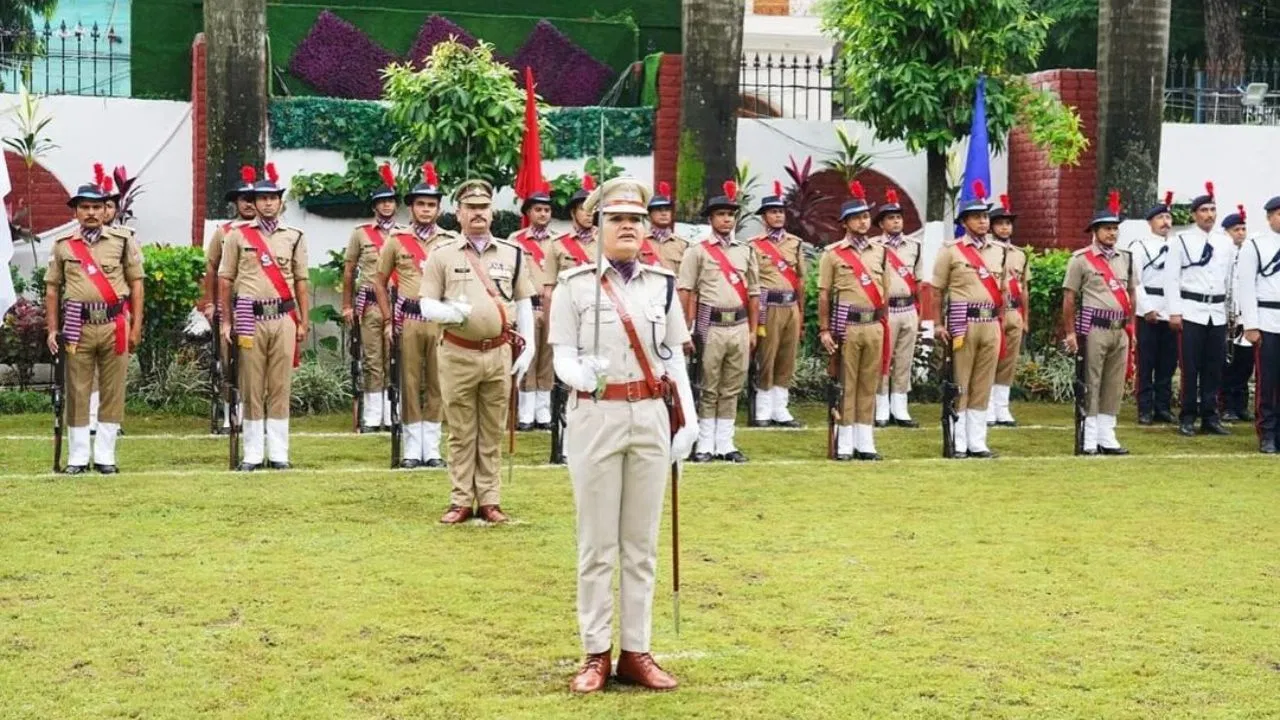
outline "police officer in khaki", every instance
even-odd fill
[[[939,342],[950,342],[953,350],[953,380],[961,389],[956,405],[958,415],[953,428],[954,458],[995,458],[987,445],[987,407],[1001,348],[1004,297],[1003,278],[1006,246],[988,239],[990,206],[986,201],[986,189],[982,182],[976,180],[967,197],[961,202],[958,219],[966,234],[961,238],[943,245],[935,261],[931,285],[937,290],[935,335]]]
[[[889,288],[887,304],[888,316],[889,368],[882,376],[876,394],[875,427],[885,427],[891,424],[909,428],[918,427],[919,423],[910,417],[908,405],[920,320],[918,304],[922,254],[922,245],[918,235],[903,235],[904,215],[896,190],[891,188],[886,191],[885,202],[876,208],[873,222],[883,233],[874,240],[884,248]]]
[[[67,202],[74,209],[77,227],[55,239],[45,276],[47,342],[51,353],[66,352],[65,417],[70,446],[65,474],[75,475],[87,472],[90,464],[101,474],[118,473],[115,446],[124,412],[124,395],[129,353],[141,342],[143,323],[143,271],[141,250],[132,232],[104,226],[104,211],[108,193],[98,184],[84,184]],[[100,381],[99,427],[90,447],[89,400],[96,372]]]
[[[761,217],[765,232],[749,241],[755,252],[760,282],[760,316],[758,320],[759,335],[754,360],[757,364],[757,384],[755,400],[755,426],[801,427],[789,411],[789,391],[794,375],[799,342],[804,324],[804,257],[801,238],[786,231],[786,205],[781,183],[775,180],[772,195],[764,196],[755,214]]]
[[[756,254],[751,245],[739,241],[735,235],[738,209],[737,188],[735,181],[726,181],[723,194],[709,199],[702,213],[711,223],[711,234],[704,242],[690,246],[683,259],[677,285],[686,316],[694,319],[694,329],[701,347],[699,361],[701,377],[693,380],[700,385],[699,409],[699,435],[692,462],[719,460],[742,463],[748,459],[734,444],[736,410],[739,396],[745,384],[749,359],[756,346],[760,283]]]
[[[540,292],[531,299],[534,311],[537,341],[534,365],[525,375],[519,391],[517,422],[517,429],[521,431],[536,429],[549,430],[551,426],[551,392],[555,378],[552,366],[551,352],[547,348],[547,319],[541,289],[544,285],[548,251],[552,240],[549,224],[552,218],[553,204],[550,185],[544,179],[535,192],[521,202],[521,212],[529,222],[526,227],[512,234],[507,240],[523,248],[525,262],[529,268],[534,283]]]
[[[1098,212],[1086,230],[1093,234],[1093,243],[1073,253],[1064,278],[1063,326],[1070,329],[1064,339],[1066,350],[1075,355],[1082,336],[1085,340],[1087,391],[1087,411],[1085,420],[1083,450],[1086,455],[1127,455],[1128,451],[1120,445],[1115,433],[1119,411],[1125,388],[1136,277],[1130,252],[1116,248],[1121,221],[1119,194],[1113,190],[1110,194],[1108,209]]]
[[[436,223],[443,194],[433,163],[423,165],[422,182],[415,184],[404,197],[412,219],[409,229],[397,228],[390,236],[379,252],[374,283],[374,291],[382,316],[394,319],[383,326],[384,337],[390,346],[393,333],[399,333],[400,399],[400,418],[403,428],[401,467],[406,469],[446,467],[441,455],[443,406],[439,362],[440,326],[422,313],[419,297],[423,275],[431,254],[442,244],[456,239],[456,235],[440,228]],[[388,286],[394,278],[397,294],[393,308],[390,300]]]
[[[567,207],[572,223],[570,232],[563,234],[548,243],[547,256],[542,275],[542,285],[541,289],[543,305],[549,305],[551,293],[560,273],[572,268],[591,263],[595,255],[596,232],[593,216],[583,208],[586,199],[597,186],[592,175],[588,174],[583,177],[582,185],[571,197]]]
[[[449,381],[442,384],[445,417],[450,427],[450,473],[453,486],[450,505],[440,522],[448,524],[462,523],[475,514],[489,523],[503,523],[509,519],[500,507],[500,451],[512,381],[519,382],[536,355],[535,330],[531,300],[536,291],[521,247],[490,235],[493,188],[486,180],[467,180],[454,193],[463,238],[438,245],[431,254],[422,278],[420,305],[424,317],[444,324],[439,354],[439,372]],[[513,351],[518,345],[523,351],[513,359]]]
[[[375,289],[379,254],[393,233],[397,231],[396,214],[398,203],[396,180],[389,164],[384,163],[378,170],[382,184],[369,195],[374,213],[373,221],[355,226],[345,249],[342,297],[342,315],[351,332],[359,332],[362,370],[363,411],[359,428],[361,433],[373,432],[382,427],[390,428],[392,418],[386,391],[387,347],[384,332],[387,321],[378,302]]]
[[[650,653],[652,615],[659,528],[668,468],[688,453],[697,435],[691,390],[681,347],[690,339],[680,304],[673,299],[674,273],[640,259],[649,189],[634,179],[620,178],[607,182],[586,200],[586,209],[600,212],[603,274],[593,264],[563,273],[552,296],[550,338],[557,375],[574,391],[567,415],[568,465],[576,503],[578,539],[578,621],[586,658],[570,685],[572,691],[586,694],[602,689],[609,679],[612,660],[613,573],[621,558],[620,589],[621,648],[616,680],[654,690],[675,689],[677,680],[657,665]],[[668,408],[662,397],[674,393],[684,409],[685,422],[672,438]],[[599,338],[595,337],[596,313],[600,313]],[[640,348],[629,338],[632,329]]]
[[[669,184],[664,181],[658,183],[658,189],[647,205],[649,220],[649,233],[642,245],[640,255],[641,261],[650,264],[659,264],[673,273],[678,277],[683,256],[690,244],[688,240],[676,234],[674,226],[674,205]]]
[[[885,247],[866,238],[871,225],[871,209],[860,182],[854,181],[851,185],[852,199],[843,204],[840,217],[846,231],[845,238],[825,248],[819,264],[818,297],[820,341],[828,353],[840,353],[839,369],[843,389],[836,441],[836,460],[880,461],[874,442],[874,419],[876,391],[883,372],[888,328],[886,303],[889,281],[886,275]]]
[[[256,170],[249,165],[241,168],[239,181],[225,192],[224,199],[227,204],[234,206],[234,218],[217,226],[205,246],[206,266],[202,282],[203,294],[197,305],[206,318],[212,322],[217,316],[220,326],[224,321],[221,315],[222,304],[218,295],[219,289],[218,275],[222,254],[224,240],[235,225],[252,221],[256,216],[252,193],[257,177]],[[223,388],[221,414],[222,418],[221,433],[225,434],[229,430],[231,414],[228,396]],[[224,373],[229,367],[230,347],[219,338],[218,350]]]
[[[239,349],[239,388],[243,403],[243,457],[238,469],[249,472],[263,467],[264,454],[270,469],[289,469],[289,423],[292,377],[299,350],[308,333],[309,294],[307,244],[302,232],[281,222],[284,189],[279,184],[274,164],[266,164],[265,179],[254,184],[253,197],[257,216],[253,221],[233,227],[224,242],[219,272],[223,317],[234,319],[221,327],[224,343],[237,342]]]
[[[1000,195],[1000,205],[989,214],[992,239],[1003,245],[1006,252],[1004,284],[1005,288],[1005,310],[1003,324],[1005,336],[1005,352],[998,361],[988,409],[988,425],[1015,427],[1017,423],[1010,410],[1010,394],[1028,323],[1028,291],[1031,279],[1027,253],[1013,242],[1014,222],[1017,216],[1012,210],[1009,195]]]

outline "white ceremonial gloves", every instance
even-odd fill
[[[670,460],[674,462],[685,458],[689,456],[697,440],[699,432],[696,418],[690,423],[686,414],[686,422],[676,433],[671,442],[671,451]]]
[[[512,366],[512,374],[520,381],[531,366],[536,352],[536,341],[534,319],[531,300],[526,299],[516,302],[517,317],[516,332],[524,339],[524,347],[520,355],[514,359]]]
[[[670,460],[676,462],[689,456],[699,436],[699,423],[696,406],[693,399],[691,384],[683,353],[678,351],[670,358],[662,361],[668,376],[674,381],[685,421],[672,438]]]
[[[463,298],[452,300],[440,301],[435,299],[422,297],[419,301],[420,308],[422,316],[428,320],[448,325],[457,325],[465,323],[472,310],[472,306]]]

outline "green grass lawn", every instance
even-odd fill
[[[653,650],[683,686],[666,695],[614,689],[586,698],[570,696],[566,685],[580,658],[574,608],[574,511],[566,471],[544,467],[546,434],[521,436],[515,479],[502,504],[517,520],[507,527],[437,525],[449,491],[445,473],[386,471],[387,437],[345,435],[346,416],[295,421],[294,471],[243,475],[225,472],[226,441],[203,436],[199,418],[127,417],[119,451],[122,476],[66,478],[49,475],[48,417],[0,417],[0,718],[42,718],[795,717],[1274,718],[1280,716],[1280,529],[1280,460],[1258,456],[1250,428],[1237,426],[1232,437],[1179,439],[1170,427],[1138,429],[1127,415],[1119,436],[1135,453],[1129,458],[1073,458],[1069,407],[1016,405],[1023,428],[990,432],[998,461],[942,461],[933,407],[916,411],[928,428],[878,432],[884,463],[826,463],[820,407],[804,408],[809,431],[739,431],[749,466],[687,466],[681,487],[682,634],[675,636],[671,621],[669,527],[664,520]]]

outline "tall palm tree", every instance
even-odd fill
[[[737,120],[739,105],[740,64],[745,0],[683,0],[683,71],[679,151],[677,165],[677,213],[684,218],[696,215],[707,197],[719,194],[722,183],[735,177]]]
[[[1170,29],[1171,0],[1100,0],[1098,31],[1098,198],[1104,197],[1110,188],[1119,189],[1125,207],[1137,207],[1148,203],[1156,196],[1164,102],[1164,89]]]

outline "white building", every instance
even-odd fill
[[[744,116],[797,118],[815,120],[832,120],[832,80],[829,70],[834,43],[821,32],[816,0],[746,0],[743,42],[744,65],[741,76]]]

